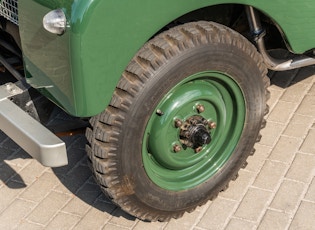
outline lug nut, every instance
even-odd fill
[[[208,124],[210,129],[215,129],[217,126],[218,125],[214,122],[210,121]]]
[[[180,152],[182,149],[180,145],[175,144],[173,147],[173,151],[176,153]]]
[[[195,153],[198,153],[202,151],[203,147],[199,147],[195,149]]]
[[[184,137],[189,138],[190,138],[191,134],[189,131],[186,131],[182,134],[184,134]]]
[[[183,123],[180,119],[176,119],[175,122],[175,127],[177,128],[181,127]]]
[[[160,116],[164,115],[164,112],[161,110],[159,108],[156,112],[156,114]]]
[[[205,107],[203,105],[199,104],[196,106],[196,108],[198,112],[199,113],[203,113],[205,111]]]
[[[207,122],[209,121],[203,118],[202,121],[202,122],[204,125],[208,125],[209,122]]]

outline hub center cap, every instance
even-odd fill
[[[189,118],[184,122],[183,123],[180,128],[180,140],[183,145],[187,147],[193,148],[197,153],[201,150],[203,146],[210,143],[211,141],[211,134],[209,129],[207,128],[209,123],[206,119],[201,116],[196,115]]]

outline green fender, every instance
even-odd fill
[[[130,60],[146,41],[166,25],[175,19],[191,11],[208,6],[228,3],[249,4],[262,11],[276,22],[284,34],[292,50],[297,53],[302,53],[315,47],[315,22],[314,18],[315,6],[314,0],[289,0],[285,1],[281,0],[183,0],[179,1],[171,0],[132,0],[29,0],[19,1],[19,15],[20,31],[27,78],[29,83],[58,104],[71,114],[77,116],[86,117],[96,115],[106,108],[111,99],[112,94],[123,71]],[[69,26],[65,34],[58,36],[45,31],[42,26],[42,18],[49,11],[57,8],[63,8],[68,18]]]

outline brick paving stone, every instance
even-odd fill
[[[315,129],[311,129],[306,138],[304,141],[303,146],[302,144],[301,150],[303,153],[307,153],[314,154],[315,156]]]
[[[315,117],[315,103],[314,96],[312,95],[306,95],[302,102],[298,108],[296,112],[297,114],[301,114],[302,115]]]
[[[17,175],[17,171],[18,173],[21,169],[20,167],[16,166],[12,166],[8,164],[4,163],[3,163],[0,168],[0,180],[4,183],[5,183],[11,178]]]
[[[276,162],[268,160],[269,161],[266,161],[260,172],[258,176],[253,184],[253,186],[264,189],[269,190],[275,190],[279,183],[282,179],[288,167],[287,165],[281,162]]]
[[[239,178],[238,176],[237,180],[233,181],[230,182],[229,187],[226,191],[220,193],[219,196],[223,198],[238,201],[242,199],[248,189],[249,186],[254,179],[256,175],[255,173],[245,170],[240,170],[239,173]]]
[[[13,154],[10,155],[7,159],[9,164],[11,165],[15,165],[20,167],[23,168],[28,165],[32,162],[33,162],[33,159],[22,149],[17,149],[19,150],[15,150]]]
[[[25,220],[24,220],[20,222],[17,228],[17,229],[26,230],[44,230],[45,228],[44,226],[34,223],[29,222]]]
[[[87,203],[79,197],[75,196],[73,196],[71,200],[70,199],[69,203],[61,210],[67,213],[71,213],[71,214],[80,216],[82,217],[89,209],[90,205],[91,204]]]
[[[86,160],[86,154],[86,153],[84,150],[70,149],[68,150],[67,151],[68,160],[69,164],[67,166],[56,168],[53,169],[54,173],[59,175],[64,176],[68,174],[74,168],[75,168],[78,163]],[[85,159],[85,160],[81,160],[84,159]]]
[[[302,202],[291,224],[289,229],[292,230],[300,229],[307,230],[313,230],[315,225],[315,203],[303,202]]]
[[[201,219],[197,226],[202,228],[213,229],[223,229],[226,223],[225,222],[233,213],[235,210],[237,206],[237,202],[232,200],[228,200],[219,197],[211,203],[208,209],[204,215]]]
[[[306,200],[311,201],[315,203],[315,175],[310,186],[309,187],[305,197]]]
[[[56,178],[57,177],[53,174],[49,173],[46,172],[36,180],[32,185],[27,187],[25,191],[22,193],[20,197],[29,200],[37,202],[40,202],[50,191],[52,189],[61,182]]]
[[[62,230],[66,230],[71,229],[80,221],[80,217],[61,212],[59,212],[54,218],[45,228],[45,230],[57,230],[55,229]]]
[[[15,152],[10,149],[3,147],[0,145],[0,164],[1,164],[5,163],[3,161],[7,159],[12,155],[15,154],[13,153]]]
[[[309,85],[307,84],[298,83],[294,84],[290,85],[291,86],[287,88],[281,97],[281,99],[282,101],[296,103],[301,101],[309,88]]]
[[[75,227],[76,230],[97,229],[101,229],[112,217],[111,213],[116,209],[116,206],[112,204],[102,202],[102,201],[97,200],[84,216],[82,217],[80,221]]]
[[[5,159],[4,164],[6,164],[11,167],[11,169],[15,171],[17,175],[18,174],[19,174],[22,169],[28,165],[31,161],[30,161],[26,164],[24,165],[26,166],[22,166],[17,164],[12,163],[12,160],[6,160]]]
[[[139,221],[133,229],[134,230],[164,230],[165,226],[169,223],[157,222],[149,222]],[[179,227],[181,230],[181,225]]]
[[[226,227],[225,230],[252,230],[256,229],[256,225],[254,223],[241,219],[232,218]]]
[[[75,215],[83,216],[88,210],[91,204],[93,204],[96,199],[97,199],[101,192],[98,185],[94,184],[84,184],[83,186],[76,194],[67,204],[63,209],[63,211]],[[84,196],[84,199],[80,198]]]
[[[260,230],[271,230],[269,229],[276,230],[282,230],[287,228],[288,224],[290,221],[290,216],[287,214],[283,212],[280,212],[272,210],[268,210],[262,220],[258,228]]]
[[[305,185],[304,183],[296,182],[297,181],[284,180],[276,194],[276,195],[270,205],[271,208],[282,211],[288,213],[294,213],[296,209],[297,206],[302,198],[301,195],[305,189]]]
[[[53,218],[55,214],[57,214],[66,203],[70,200],[70,196],[65,194],[59,193],[52,191],[42,202],[33,210],[27,218],[29,221],[45,225]]]
[[[109,226],[110,224],[127,228],[131,228],[136,225],[137,221],[138,221],[135,217],[131,216],[125,212],[120,209],[115,209],[115,211],[111,214],[113,215],[111,219],[109,221]],[[107,229],[106,226],[108,225],[105,225],[106,230]]]
[[[297,154],[287,174],[286,173],[286,178],[306,183],[310,182],[314,175],[315,159],[315,155],[311,155],[299,153],[300,154]]]
[[[98,200],[102,202],[112,204],[111,200],[102,193],[97,199]],[[90,179],[89,182],[90,184]]]
[[[268,89],[270,93],[270,99],[268,100],[268,104],[271,110],[274,108],[283,94],[284,90],[280,89],[282,88],[276,87],[274,86],[276,85],[271,85]]]
[[[295,114],[291,120],[290,120],[288,125],[283,133],[284,135],[292,137],[299,138],[303,139],[307,134],[310,128],[311,124],[314,119],[314,117]]]
[[[298,104],[297,102],[291,103],[293,102],[279,101],[277,104],[277,105],[270,113],[268,117],[268,121],[271,122],[284,123],[284,124],[288,122],[295,110]]]
[[[29,213],[30,213],[36,204],[36,203],[19,199],[17,199],[1,214],[0,215],[0,229],[11,229],[19,225],[19,224],[24,217]]]
[[[71,170],[65,175],[61,176],[62,180],[61,178],[62,183],[58,185],[55,189],[58,191],[63,192],[74,193],[89,179],[92,175],[92,174],[88,166],[80,164],[79,165],[75,165],[77,166]]]
[[[2,131],[0,129],[0,147],[4,141],[8,138],[6,134]]]
[[[310,95],[315,96],[315,82],[312,87],[308,93]]]
[[[180,229],[183,230],[188,229],[186,230],[191,229],[191,226],[193,226],[199,222],[201,217],[203,217],[205,212],[209,209],[208,208],[212,203],[210,200],[207,204],[202,206],[203,207],[198,207],[191,213],[187,213],[187,212],[179,219],[173,219],[168,222],[163,229],[166,230]],[[157,226],[161,227],[163,225],[159,225],[158,222],[156,222]],[[137,224],[142,223],[146,223],[141,221]]]
[[[245,196],[242,200],[239,206],[234,215],[236,217],[244,219],[255,222],[259,220],[259,219],[264,213],[264,211],[270,200],[273,194],[269,191],[264,190],[255,188],[250,188]]]
[[[12,181],[11,181],[6,184],[6,185],[1,187],[0,190],[0,213],[4,211],[13,201],[17,199],[19,195],[23,190],[24,187],[25,189],[25,185]]]
[[[258,173],[261,169],[265,161],[268,157],[270,154],[272,150],[272,148],[268,146],[262,145],[259,143],[257,143],[254,148],[256,149],[256,150],[253,156],[250,156],[247,160],[248,164],[245,169],[252,172]]]
[[[71,195],[72,194],[73,196],[76,191],[74,191],[67,187],[67,183],[66,183],[63,181],[61,181],[61,183],[57,185],[54,189],[54,190],[58,192],[67,194]]]
[[[24,184],[29,185],[31,184],[39,178],[47,169],[48,168],[43,166],[38,162],[33,160],[33,161],[30,162],[27,167],[24,167],[17,175],[12,178],[13,181],[16,181],[22,183],[26,183]]]
[[[261,131],[262,137],[261,141],[259,143],[262,145],[273,147],[276,143],[285,127],[285,126],[286,125],[273,122],[269,122],[268,120],[266,127]]]
[[[104,230],[122,230],[131,229],[123,226],[111,224],[107,224],[103,229]]]
[[[275,147],[273,148],[271,153],[269,157],[269,159],[273,161],[277,161],[282,162],[286,164],[290,164],[294,158],[296,154],[296,153],[299,149],[302,142],[302,140],[300,139],[290,137],[286,136],[281,136]]]
[[[20,148],[12,139],[8,138],[6,138],[4,142],[3,141],[2,145],[11,150],[14,151],[20,150]]]

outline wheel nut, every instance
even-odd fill
[[[209,121],[203,118],[202,121],[202,122],[205,126],[208,125],[209,122],[207,122]]]
[[[201,147],[199,147],[195,149],[195,153],[197,153],[201,152],[203,148]]]
[[[205,111],[205,107],[203,105],[199,104],[196,106],[196,108],[198,112],[199,113],[203,113]]]
[[[160,116],[164,115],[164,112],[161,110],[159,108],[156,112],[156,114]]]
[[[210,129],[215,129],[217,125],[215,122],[210,121],[208,124]]]
[[[189,138],[190,138],[191,135],[189,131],[186,131],[182,134],[184,134],[184,137]]]
[[[176,119],[175,122],[175,127],[178,128],[182,126],[182,121],[180,119]]]
[[[173,151],[176,153],[180,152],[182,150],[181,146],[180,146],[176,144],[173,146]]]

